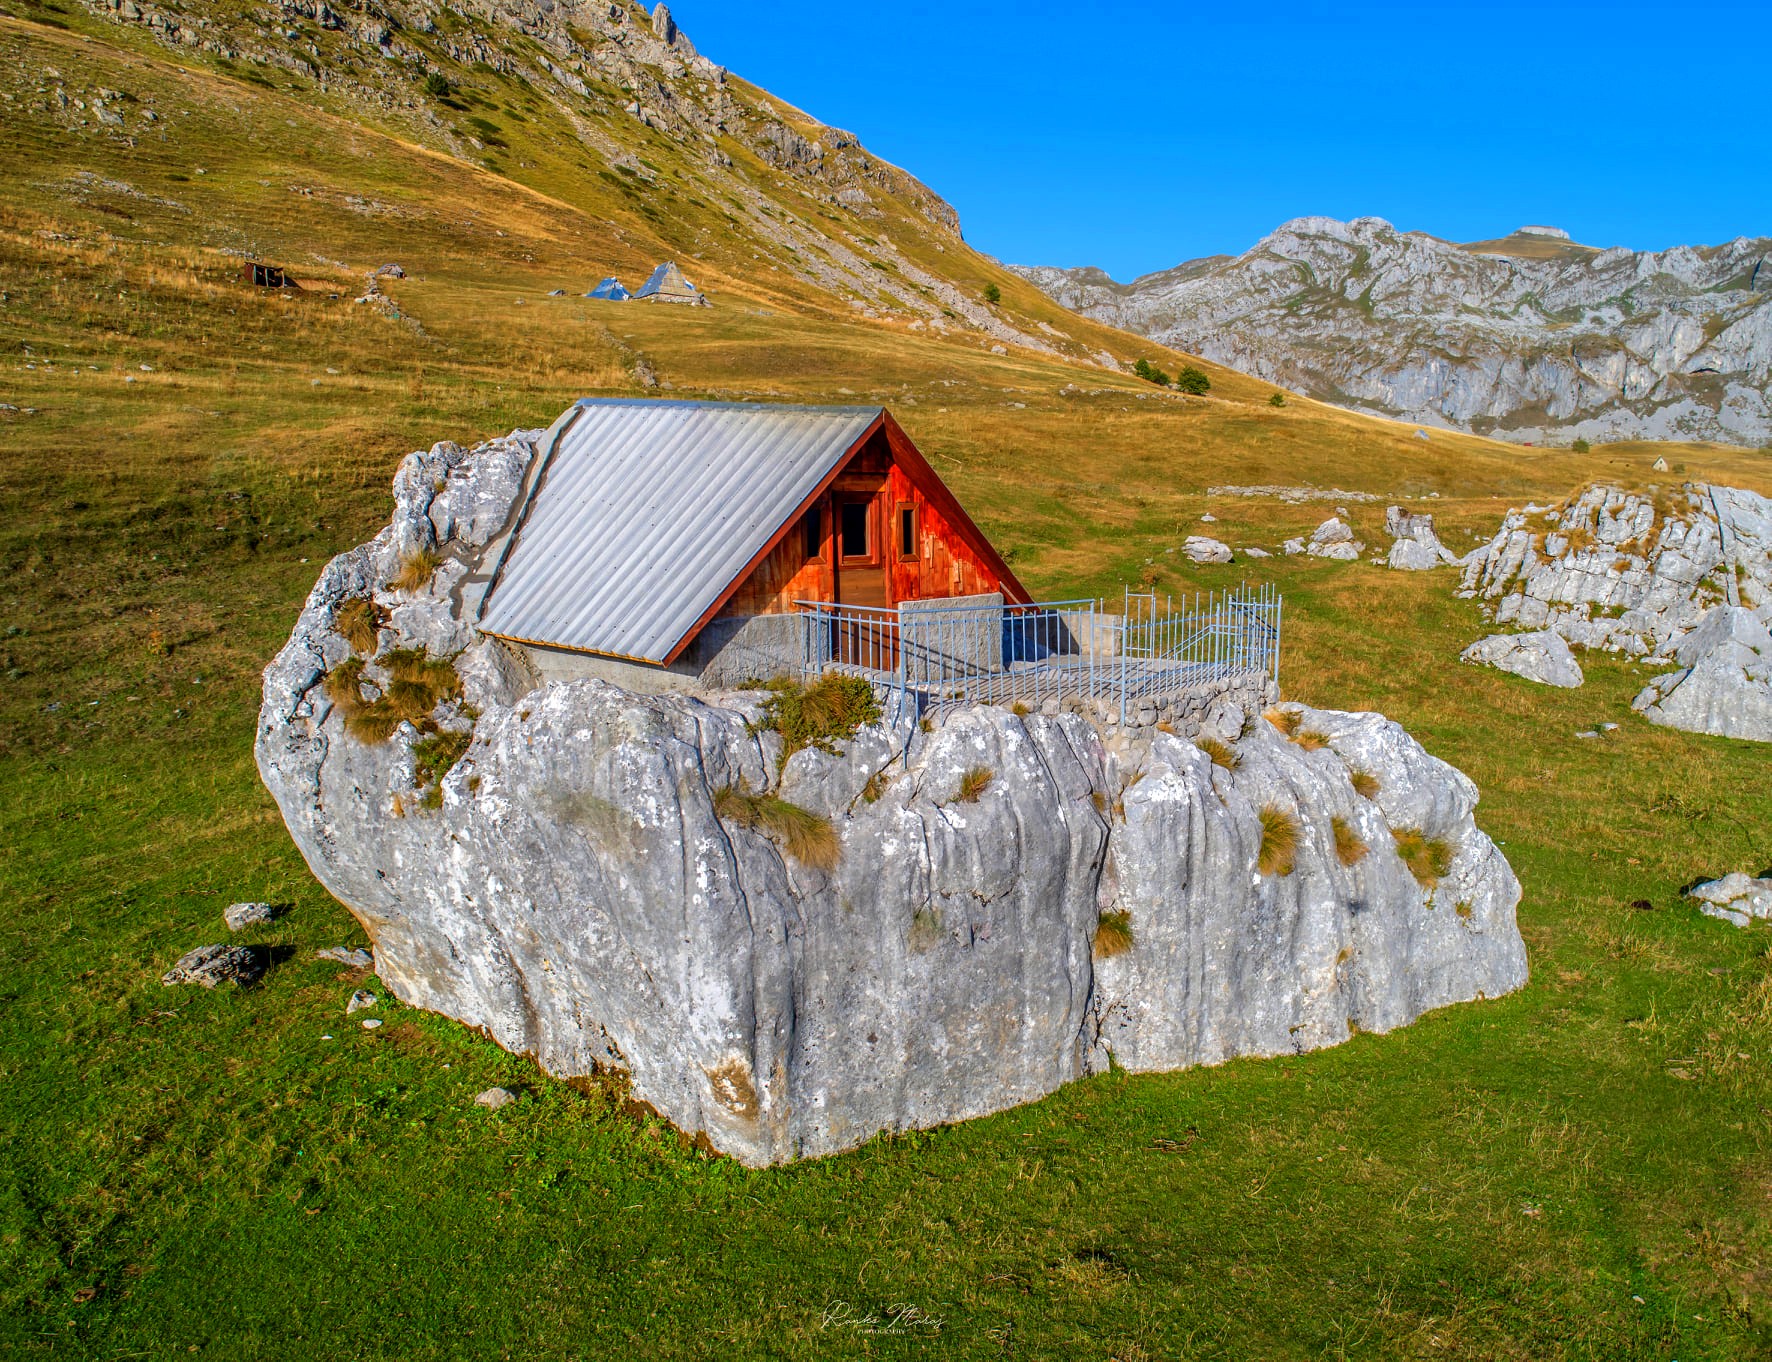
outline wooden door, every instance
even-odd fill
[[[835,598],[839,604],[884,609],[891,605],[887,590],[884,528],[881,522],[881,492],[839,492],[833,496],[832,557],[836,583]],[[842,622],[835,652],[842,662],[871,669],[889,671],[897,668],[897,636],[896,621],[872,620]]]

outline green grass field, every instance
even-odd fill
[[[1739,1358],[1772,1354],[1772,933],[1701,919],[1678,895],[1692,879],[1772,864],[1772,795],[1763,747],[1651,728],[1627,712],[1642,672],[1592,655],[1580,691],[1552,691],[1455,661],[1485,627],[1453,576],[1289,559],[1205,570],[1170,552],[1209,509],[1233,545],[1307,532],[1332,506],[1207,496],[1214,484],[1308,483],[1393,497],[1426,495],[1454,549],[1491,534],[1507,506],[1603,477],[1643,482],[1662,453],[1684,474],[1772,490],[1767,454],[1722,448],[1615,445],[1584,456],[1411,431],[1298,400],[1273,410],[1265,386],[1215,369],[1209,398],[1183,401],[1102,370],[874,325],[736,272],[705,313],[543,297],[600,222],[593,207],[510,194],[495,207],[512,247],[487,254],[438,215],[397,219],[409,279],[389,289],[418,329],[348,302],[387,239],[343,209],[267,216],[254,171],[219,123],[206,136],[208,231],[253,229],[288,257],[322,239],[348,261],[293,301],[251,292],[174,211],[49,191],[98,152],[9,122],[0,166],[0,403],[0,647],[0,1355],[81,1358],[1217,1358]],[[457,1024],[392,1004],[375,1032],[343,1013],[352,988],[384,989],[312,954],[365,936],[305,870],[251,764],[259,670],[283,640],[323,561],[384,523],[392,468],[408,448],[545,425],[572,396],[631,391],[637,355],[677,394],[887,402],[1037,594],[1110,593],[1143,576],[1172,592],[1271,578],[1287,593],[1285,692],[1315,705],[1383,710],[1479,783],[1482,821],[1520,873],[1531,984],[1315,1055],[1079,1083],[1029,1107],[790,1168],[749,1172],[626,1108],[618,1083],[558,1083]],[[243,938],[274,948],[275,968],[251,991],[162,989],[158,976],[187,948],[225,938],[221,909],[242,898],[290,903],[288,916]],[[13,70],[100,59],[179,89],[170,69],[1,18]],[[470,172],[387,147],[365,174],[386,194],[468,195]],[[195,195],[184,169],[120,156],[99,166],[157,195]],[[1384,501],[1350,505],[1354,525],[1379,544]],[[525,1094],[497,1114],[471,1103],[493,1083]],[[322,158],[344,153],[306,123],[288,134]],[[218,102],[271,98],[203,74]]]

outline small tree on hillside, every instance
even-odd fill
[[[426,76],[422,84],[423,92],[430,97],[440,99],[446,99],[452,92],[451,84],[445,76],[437,72],[432,72]]]
[[[1170,380],[1166,372],[1150,363],[1148,359],[1141,358],[1134,366],[1134,373],[1139,377],[1160,386],[1168,386]]]
[[[1277,390],[1269,396],[1269,405],[1278,408],[1286,406],[1286,396]]]
[[[993,282],[986,284],[981,294],[988,304],[995,305],[1001,301],[1001,292],[999,286]]]
[[[1182,368],[1176,380],[1176,385],[1182,392],[1194,395],[1203,395],[1210,390],[1210,381],[1207,375],[1196,367],[1190,365]]]
[[[1586,454],[1590,452],[1591,446],[1589,442],[1583,438],[1578,438],[1573,441],[1571,448],[1573,452],[1580,454]]]

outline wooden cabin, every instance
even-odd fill
[[[726,684],[777,674],[798,650],[801,602],[892,611],[911,603],[967,598],[979,604],[1028,603],[1028,593],[889,412],[879,408],[585,398],[560,417],[539,446],[510,526],[492,543],[472,577],[480,629],[524,650],[545,680],[595,674],[643,690]]]

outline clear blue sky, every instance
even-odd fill
[[[671,11],[702,53],[827,123],[854,131],[869,149],[917,175],[956,206],[971,244],[1010,263],[1097,264],[1121,280],[1201,255],[1243,250],[1288,217],[1373,215],[1456,240],[1485,239],[1527,222],[1559,225],[1587,244],[1656,248],[1772,233],[1772,159],[1768,159],[1768,9],[1762,4],[1434,4],[1186,4],[896,0],[795,5],[742,0],[678,0]]]

